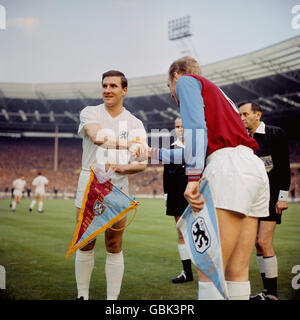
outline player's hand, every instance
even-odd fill
[[[199,190],[199,181],[189,181],[187,185],[184,194],[184,196],[188,202],[194,212],[198,212],[203,209],[205,201],[204,200],[198,190]]]
[[[282,214],[282,211],[286,210],[288,207],[288,202],[286,201],[278,200],[275,207],[277,215],[278,214]]]
[[[147,159],[151,157],[150,153],[150,149],[151,150],[147,144],[147,143],[141,141],[139,142],[129,143],[129,147],[128,149],[131,154],[136,160],[141,161],[147,160]]]
[[[111,164],[110,163],[106,163],[105,166],[105,171],[108,172],[108,171],[111,166]]]
[[[119,165],[115,163],[106,163],[105,167],[106,173],[109,169],[109,168],[113,170],[114,172],[119,173],[123,173],[123,172],[125,168],[125,166]]]

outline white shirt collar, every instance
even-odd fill
[[[260,124],[256,130],[255,133],[264,134],[265,134],[265,126],[264,122],[261,121]]]
[[[177,146],[181,148],[184,148],[184,146],[182,142],[178,139],[171,145],[173,146]]]

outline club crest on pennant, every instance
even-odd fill
[[[106,206],[104,206],[102,202],[99,201],[101,200],[97,199],[94,204],[94,207],[93,208],[95,216],[99,216],[103,214],[106,208]]]
[[[198,217],[194,222],[191,228],[193,241],[197,252],[202,253],[204,253],[210,246],[211,242],[211,238],[204,220],[202,217]]]

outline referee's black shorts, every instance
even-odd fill
[[[270,216],[266,217],[259,218],[259,221],[275,221],[277,225],[278,224],[281,224],[281,218],[282,214],[277,214],[276,211],[276,204],[278,200],[279,192],[278,190],[270,190],[270,194],[269,211],[269,215]]]

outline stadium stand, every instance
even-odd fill
[[[76,135],[79,122],[79,112],[87,105],[96,105],[102,102],[100,83],[89,83],[34,84],[16,83],[0,83],[0,191],[4,190],[17,175],[24,174],[29,183],[37,170],[41,170],[50,180],[49,191],[55,187],[71,194],[75,192],[80,165],[81,149],[81,141]],[[262,120],[269,124],[280,126],[288,133],[292,173],[292,181],[291,190],[295,188],[295,198],[300,197],[300,132],[299,128],[300,118],[300,35],[288,40],[243,56],[237,57],[211,64],[202,67],[203,75],[215,83],[236,103],[251,99],[261,104],[264,110]],[[178,107],[168,92],[167,84],[167,74],[133,79],[129,79],[129,89],[124,104],[136,117],[142,120],[148,133],[150,143],[154,128],[157,135],[162,135],[163,129],[172,131],[175,119],[179,114]],[[150,166],[145,172],[137,174],[132,179],[136,193],[152,195],[154,189],[157,195],[162,195],[162,166]],[[54,138],[57,133],[59,139],[57,169],[54,165]]]
[[[59,146],[57,170],[54,170],[54,138],[22,138],[0,137],[0,191],[4,192],[8,188],[6,196],[9,195],[13,180],[23,175],[27,183],[27,187],[31,187],[31,183],[40,170],[48,179],[50,184],[47,188],[48,193],[52,193],[55,187],[61,196],[66,195],[73,196],[76,191],[78,177],[80,172],[81,164],[81,139],[67,139],[65,138],[59,139]],[[161,182],[162,176],[162,166],[149,166],[146,171],[130,177],[133,192],[147,196],[153,194],[153,189],[157,190],[157,194],[163,194]]]

